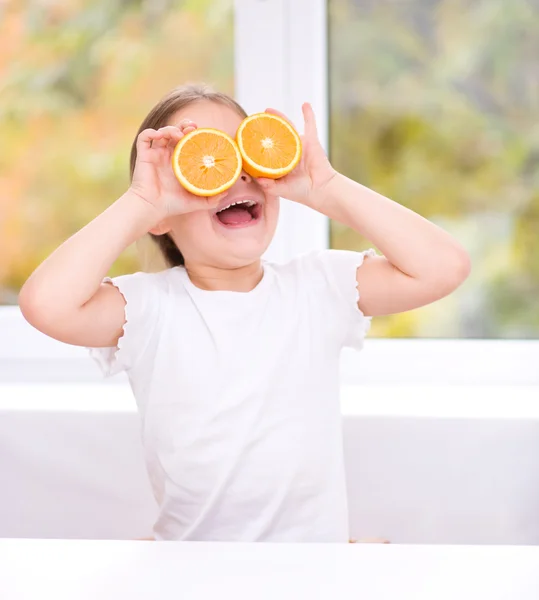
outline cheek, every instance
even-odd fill
[[[280,206],[280,199],[277,197],[270,197],[266,199],[266,218],[270,227],[275,228],[277,223],[279,214]]]
[[[174,217],[171,223],[174,237],[181,251],[189,253],[189,249],[200,244],[200,239],[208,238],[207,234],[211,226],[211,216],[205,211],[197,211]]]

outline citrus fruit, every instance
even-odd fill
[[[302,149],[300,137],[292,125],[281,117],[267,113],[258,113],[248,117],[243,121],[238,130],[236,139],[243,159],[243,168],[250,176],[276,179],[282,177],[294,169],[300,160]]]
[[[217,195],[227,190],[237,181],[242,171],[242,158],[236,143],[232,138],[225,133],[214,129],[202,128],[193,131],[184,136],[175,147],[172,158],[172,166],[175,174],[181,185],[190,192],[198,196],[208,197]]]

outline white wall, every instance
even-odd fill
[[[350,537],[385,537],[396,543],[539,544],[539,407],[532,388],[514,388],[510,413],[503,388],[484,389],[466,385],[447,388],[420,386],[356,386],[343,388],[342,401],[350,514]],[[149,536],[156,511],[144,466],[139,431],[139,421],[130,389],[124,384],[53,384],[0,385],[0,537],[120,538],[125,539]]]

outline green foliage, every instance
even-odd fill
[[[374,321],[374,335],[444,337],[538,337],[539,329],[539,171],[539,73],[539,14],[536,2],[516,0],[329,0],[330,30],[331,157],[337,169],[434,220],[460,238],[472,255],[473,273],[469,281],[452,297],[421,310]],[[114,201],[128,185],[128,152],[133,137],[145,113],[164,92],[187,80],[206,80],[227,92],[233,92],[233,41],[232,0],[69,0],[53,2],[15,0],[0,6],[0,215],[0,302],[16,302],[16,292],[33,269],[65,239]],[[364,249],[368,244],[342,225],[332,224],[333,247]],[[114,264],[113,275],[140,268],[133,247]]]
[[[539,333],[539,312],[536,307],[539,292],[539,131],[536,120],[539,113],[539,72],[536,65],[539,54],[539,5],[523,0],[408,0],[330,0],[330,146],[332,162],[339,170],[444,226],[463,242],[472,255],[473,274],[464,287],[448,299],[406,315],[374,320],[374,335],[444,337],[537,337]],[[331,226],[333,247],[364,249],[367,244],[358,235],[336,223]]]

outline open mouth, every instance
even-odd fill
[[[260,218],[262,214],[262,206],[254,200],[250,199],[246,200],[240,200],[232,203],[226,206],[217,212],[215,216],[220,223],[227,227],[242,227],[256,223]]]

